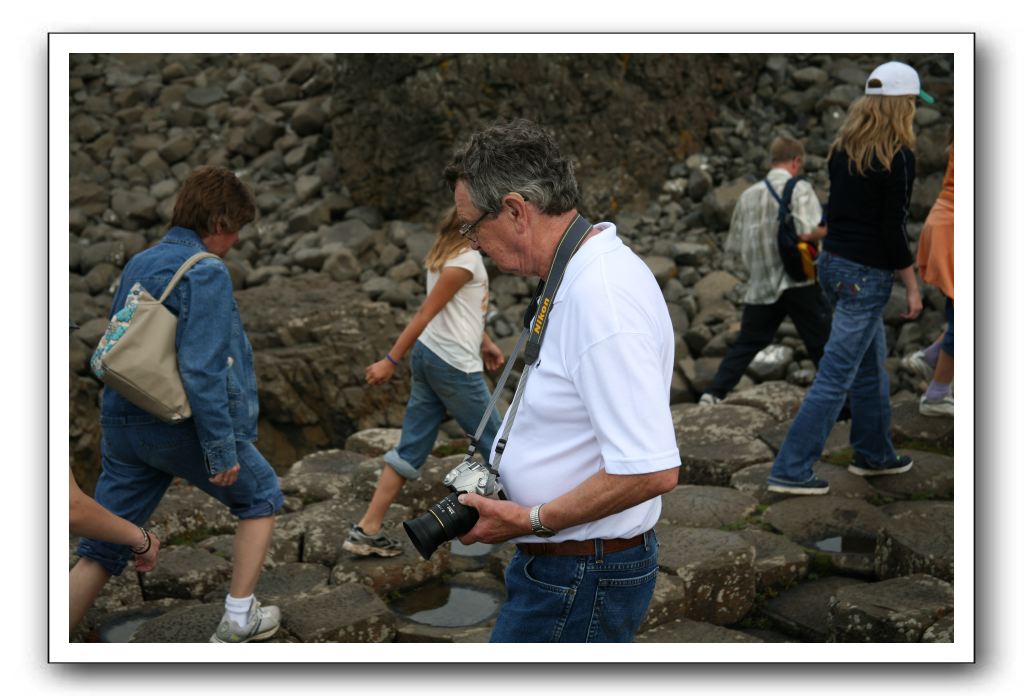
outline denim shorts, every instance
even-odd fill
[[[644,543],[618,552],[585,556],[531,556],[517,550],[505,572],[507,599],[501,608],[489,642],[631,642],[643,621],[653,593],[658,571],[658,544],[655,532],[651,530],[644,535]]]
[[[181,477],[228,506],[232,514],[241,519],[273,516],[283,505],[283,498],[276,472],[251,442],[235,442],[241,467],[236,482],[226,488],[209,483],[203,452],[192,421],[173,425],[160,422],[148,417],[103,417],[102,422],[102,471],[95,490],[95,499],[109,511],[141,526],[149,520],[174,477]],[[130,555],[128,547],[89,539],[81,539],[78,555],[93,559],[115,576],[121,573]]]

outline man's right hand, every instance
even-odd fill
[[[375,385],[383,383],[389,380],[394,375],[395,367],[391,362],[385,358],[372,364],[365,369],[365,377],[368,384]]]

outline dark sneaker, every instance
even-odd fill
[[[828,493],[830,489],[828,482],[813,475],[809,480],[802,482],[792,482],[769,478],[768,483],[767,490],[773,492],[790,494],[795,495],[823,495]]]
[[[861,476],[868,476],[889,475],[903,473],[911,469],[913,465],[913,460],[907,455],[898,455],[896,461],[882,466],[872,466],[857,457],[854,461],[848,468],[849,473]]]
[[[280,628],[281,616],[279,608],[275,606],[262,607],[258,601],[254,599],[248,615],[248,621],[243,627],[231,621],[226,611],[215,632],[208,642],[215,643],[244,643],[269,638]]]
[[[358,525],[353,525],[346,539],[343,543],[343,549],[356,555],[363,556],[377,555],[383,557],[392,557],[402,554],[401,544],[396,540],[384,536],[382,532],[373,536],[366,534]]]

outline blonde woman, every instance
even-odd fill
[[[488,277],[480,253],[472,248],[461,232],[454,209],[445,212],[434,244],[424,260],[427,271],[427,298],[384,357],[365,369],[366,382],[375,386],[389,380],[402,360],[408,355],[412,374],[412,386],[398,447],[385,453],[383,467],[373,496],[365,513],[349,532],[342,548],[356,555],[396,556],[403,552],[399,541],[385,537],[381,530],[384,516],[406,481],[419,478],[419,471],[431,450],[446,413],[451,415],[465,432],[475,434],[491,395],[482,377],[482,369],[493,370],[504,364],[504,354],[484,331],[484,321],[489,302]],[[478,450],[487,461],[501,420],[495,408],[480,439]]]
[[[909,457],[895,453],[890,434],[891,410],[885,361],[887,354],[883,314],[897,274],[907,291],[907,310],[901,315],[906,321],[917,317],[922,307],[905,226],[915,174],[913,119],[917,97],[930,103],[934,100],[922,90],[916,70],[902,63],[890,62],[877,67],[868,78],[864,96],[855,101],[829,152],[830,195],[827,218],[828,230],[818,265],[818,279],[834,310],[830,335],[815,379],[777,455],[768,480],[768,491],[815,496],[829,492],[829,485],[812,471],[847,396],[852,414],[850,442],[855,454],[848,472],[862,476],[898,474],[909,470],[913,463]]]

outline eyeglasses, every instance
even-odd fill
[[[459,231],[461,235],[472,243],[477,243],[478,239],[478,233],[475,229],[480,222],[486,217],[492,213],[489,212],[485,212],[471,224],[467,223],[460,226]]]

